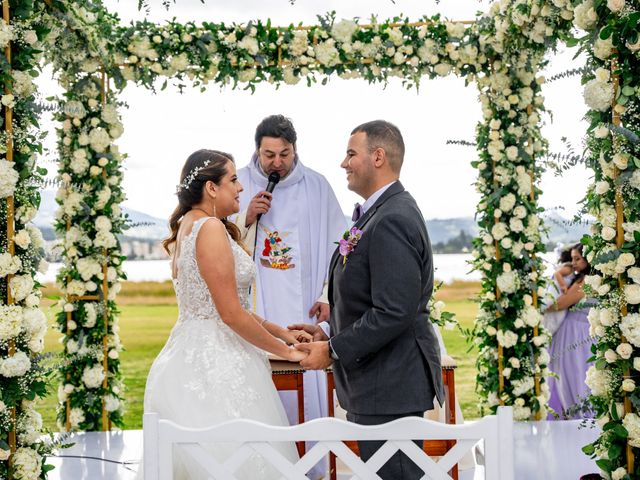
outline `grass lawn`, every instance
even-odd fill
[[[158,283],[149,282],[139,283],[130,283],[126,282],[118,301],[121,310],[120,323],[120,335],[126,350],[121,354],[122,368],[125,380],[127,409],[125,415],[126,429],[140,429],[142,420],[143,398],[146,377],[153,360],[162,348],[177,317],[177,307],[170,282]],[[475,389],[475,352],[467,352],[468,346],[459,331],[443,331],[444,340],[449,353],[458,363],[456,374],[456,391],[465,419],[478,417]],[[438,293],[438,298],[447,302],[447,310],[456,313],[460,323],[467,329],[471,326],[477,310],[477,305],[469,300],[479,289],[478,284],[457,282],[443,287]],[[57,385],[50,395],[40,403],[39,410],[43,417],[45,426],[56,432],[55,413],[57,401]],[[61,351],[59,339],[62,335],[53,328],[53,318],[56,312],[55,308],[49,307],[43,301],[43,309],[49,318],[51,326],[46,338],[45,351]],[[55,294],[53,287],[45,288],[45,295]]]

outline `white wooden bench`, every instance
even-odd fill
[[[331,451],[354,473],[353,479],[380,479],[376,472],[393,455],[400,449],[426,473],[424,479],[440,480],[451,479],[448,472],[466,452],[473,448],[480,440],[484,440],[485,478],[489,480],[513,480],[513,423],[511,407],[499,407],[497,415],[460,425],[450,425],[415,417],[404,418],[378,426],[362,426],[334,418],[324,418],[289,427],[276,427],[249,420],[233,420],[212,427],[197,429],[182,427],[168,420],[161,420],[156,413],[146,413],[143,420],[144,436],[144,480],[171,480],[173,470],[173,447],[177,446],[216,480],[233,480],[235,471],[251,456],[258,453],[288,480],[307,480],[305,473]],[[269,442],[294,442],[298,441],[316,441],[315,446],[296,462],[292,463],[271,446]],[[365,463],[344,444],[342,440],[384,440],[388,441]],[[433,460],[411,440],[456,440],[455,446],[439,459]],[[208,454],[201,444],[214,444],[220,442],[231,442],[239,444],[234,454],[221,463]]]

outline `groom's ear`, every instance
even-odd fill
[[[388,162],[385,151],[382,147],[377,147],[373,152],[374,167],[378,168],[382,167],[384,164]]]

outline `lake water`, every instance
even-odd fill
[[[437,279],[446,283],[456,280],[476,281],[481,279],[479,272],[470,272],[470,267],[467,262],[472,258],[470,254],[434,254],[435,275]],[[163,281],[170,280],[170,268],[168,260],[149,260],[143,261],[133,260],[124,262],[124,270],[129,281]],[[55,277],[62,264],[59,263],[52,263],[49,269],[45,275],[38,274],[37,279],[42,283],[51,283],[55,281]],[[543,255],[549,270],[555,261],[555,255],[552,251]]]

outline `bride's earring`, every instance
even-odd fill
[[[213,197],[213,216],[217,218],[216,207],[215,197]]]

